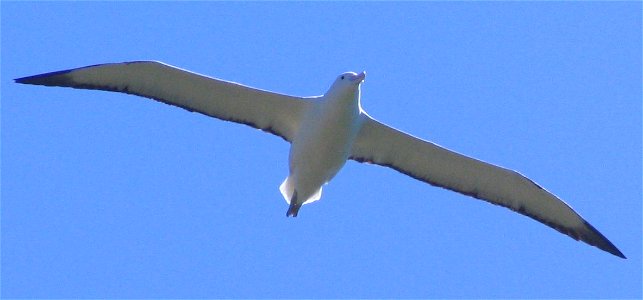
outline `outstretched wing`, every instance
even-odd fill
[[[96,65],[20,78],[15,80],[17,83],[51,86],[69,87],[83,89],[92,89],[119,92],[141,96],[224,120],[245,124],[277,135],[291,142],[297,130],[304,111],[310,103],[306,100],[312,98],[295,97],[252,88],[239,84],[208,77],[155,61],[137,61],[131,62]]]
[[[444,188],[498,205],[503,206],[541,222],[575,239],[597,247],[621,258],[626,258],[614,245],[563,201],[534,182],[519,173],[474,159],[465,156],[397,130],[379,122],[364,114],[363,126],[356,140],[351,153],[351,159],[361,162],[373,163],[391,168],[432,185]]]

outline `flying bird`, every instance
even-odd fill
[[[508,208],[538,221],[562,233],[619,257],[626,258],[611,242],[563,201],[531,180],[517,172],[465,156],[398,130],[374,119],[363,110],[360,103],[360,89],[367,73],[346,72],[338,76],[324,95],[308,97],[291,96],[259,89],[198,74],[156,61],[135,61],[131,62],[101,64],[14,79],[16,83],[113,91],[145,97],[223,120],[245,124],[274,134],[291,143],[289,155],[289,174],[279,188],[289,206],[285,215],[296,217],[302,205],[320,200],[322,187],[336,175],[348,159],[388,167],[421,181]]]

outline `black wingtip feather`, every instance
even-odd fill
[[[119,63],[107,63],[105,64],[97,64],[76,68],[69,69],[58,71],[51,72],[30,76],[14,79],[14,83],[28,84],[50,86],[69,86],[68,78],[67,74],[78,70],[102,66],[107,65],[113,65]],[[132,61],[128,62],[124,62],[124,64],[151,63],[160,63],[155,61]]]
[[[69,78],[70,78],[67,74],[76,69],[69,69],[71,70],[66,70],[46,73],[30,76],[14,79],[15,83],[29,84],[49,86],[69,86],[70,84]]]
[[[628,258],[613,244],[604,236],[596,229],[590,224],[583,219],[585,227],[589,229],[590,233],[589,235],[585,235],[582,240],[586,241],[587,243],[607,252],[624,259]]]
[[[64,71],[59,71],[46,73],[30,76],[14,79],[15,83],[28,84],[49,86],[56,86],[60,85],[62,79],[68,76],[64,76],[73,70],[62,70]]]

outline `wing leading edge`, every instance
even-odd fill
[[[532,218],[569,236],[622,258],[626,258],[614,245],[563,201],[534,182],[517,172],[486,163],[457,153],[397,130],[375,120],[364,114],[364,124],[355,142],[350,158],[356,161],[376,164],[394,169],[418,180],[505,207]]]
[[[294,137],[304,111],[309,105],[312,98],[298,97],[279,94],[205,76],[156,61],[138,61],[131,62],[96,65],[14,79],[17,83],[110,91],[132,94],[148,98],[220,119],[245,124],[274,134],[290,142]]]

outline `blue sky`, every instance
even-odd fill
[[[300,297],[529,298],[641,298],[641,96],[641,3],[632,2],[338,3],[70,3],[2,3],[2,297],[158,298]],[[158,60],[200,73],[282,93],[305,96],[321,95],[341,71],[368,71],[362,90],[362,105],[369,114],[390,125],[468,155],[522,172],[566,201],[629,257],[623,260],[561,234],[533,220],[500,207],[421,183],[389,169],[349,162],[324,190],[322,201],[303,207],[298,218],[288,218],[278,186],[287,175],[288,144],[279,138],[242,125],[224,122],[138,97],[113,93],[19,85],[12,78],[94,64],[134,60]]]

